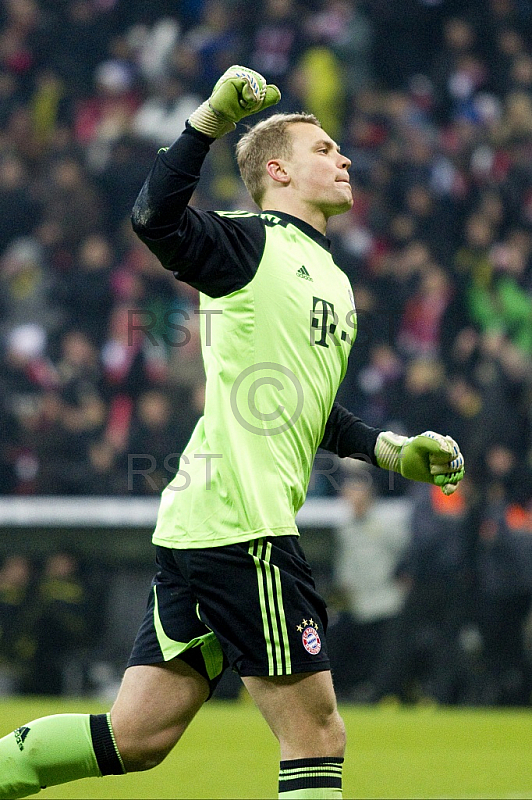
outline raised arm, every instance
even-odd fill
[[[199,210],[188,204],[200,179],[201,167],[212,143],[230,130],[241,117],[257,112],[279,100],[280,94],[276,87],[268,87],[261,75],[245,68],[233,67],[225,73],[215,86],[211,97],[192,114],[185,130],[172,146],[160,151],[134,205],[132,216],[133,229],[166,268],[172,270],[176,276],[212,296],[221,296],[239,288],[251,279],[262,252],[264,237],[262,222],[257,218],[238,220]]]

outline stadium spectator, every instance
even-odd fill
[[[5,557],[0,568],[0,670],[1,694],[18,693],[30,668],[35,649],[32,612],[33,565],[27,556],[20,554],[13,554]]]
[[[99,197],[95,188],[78,156],[74,153],[64,152],[57,157],[43,163],[44,174],[36,185],[35,189],[37,197],[44,211],[43,217],[45,221],[59,220],[62,226],[65,244],[73,254],[87,236],[95,234],[99,229],[102,219]]]
[[[206,0],[200,10],[199,23],[190,29],[184,38],[183,44],[193,52],[197,60],[198,70],[196,81],[197,90],[203,97],[208,96],[212,87],[221,73],[233,63],[239,63],[243,48],[243,39],[240,27],[234,25],[231,4],[220,0]]]
[[[531,514],[532,482],[530,472],[526,475],[516,474],[516,460],[511,451],[502,446],[493,446],[487,454],[488,482],[483,498],[484,506],[480,514],[476,555],[477,597],[475,618],[480,632],[482,646],[480,663],[483,674],[481,701],[488,705],[529,705],[532,700],[532,660],[526,646],[525,628],[532,605],[532,518]]]
[[[9,244],[20,237],[27,236],[32,229],[36,213],[38,213],[38,207],[30,191],[30,180],[24,161],[14,153],[4,152],[0,162],[0,254],[3,254]]]
[[[362,416],[376,426],[382,426],[392,419],[395,410],[394,399],[397,395],[403,370],[403,364],[397,353],[389,344],[374,344],[370,352],[368,363],[358,372],[358,400],[357,405]]]
[[[382,670],[392,656],[390,649],[392,629],[404,603],[405,587],[394,575],[409,541],[410,535],[408,504],[379,507],[376,501],[376,488],[366,464],[347,471],[341,493],[349,508],[350,520],[336,530],[335,562],[333,597],[338,608],[328,632],[328,640],[334,667],[333,674],[337,693],[344,701],[363,700],[373,695]]]
[[[176,77],[168,77],[158,87],[154,96],[150,94],[147,99],[139,108],[135,114],[132,125],[134,133],[141,138],[148,140],[158,146],[166,146],[174,140],[176,130],[182,130],[188,117],[201,101],[198,95],[187,92],[182,82]]]
[[[332,51],[342,63],[342,76],[345,89],[349,95],[362,90],[372,85],[374,80],[372,67],[371,50],[373,42],[373,27],[369,14],[360,0],[349,3],[336,0],[328,0],[308,16],[305,27],[306,35],[310,43],[319,42]]]
[[[3,380],[1,389],[7,409],[16,414],[19,409],[32,400],[38,400],[39,394],[57,386],[57,375],[54,367],[47,355],[46,348],[46,334],[44,329],[37,324],[29,323],[15,326],[9,332],[5,343],[2,367]]]
[[[86,334],[98,347],[102,347],[107,333],[111,312],[113,308],[113,298],[111,286],[111,274],[114,264],[115,253],[108,239],[93,229],[80,241],[75,260],[67,273],[60,276],[56,283],[54,297],[57,307],[64,312],[64,325],[68,328],[75,328]]]
[[[459,639],[460,630],[470,620],[468,604],[468,582],[472,568],[470,561],[471,548],[465,523],[467,506],[461,494],[441,500],[431,487],[420,486],[415,488],[410,541],[396,571],[396,576],[408,588],[402,610],[397,618],[387,646],[387,658],[374,682],[372,694],[365,698],[374,701],[392,695],[405,702],[427,699],[444,704],[452,704],[465,700],[463,694],[469,683],[464,673],[466,666]]]
[[[129,227],[129,220],[131,209],[141,176],[145,172],[152,154],[151,149],[144,140],[130,135],[127,133],[115,139],[111,145],[107,158],[97,171],[95,175],[95,182],[99,190],[104,216],[102,229],[113,243],[119,238],[119,233],[125,226]],[[115,250],[120,251],[119,247],[115,244]]]
[[[419,280],[419,286],[412,296],[406,301],[398,333],[397,341],[400,351],[411,358],[420,357],[438,357],[440,348],[442,320],[451,297],[450,281],[446,274],[438,265],[434,264],[426,267]]]
[[[28,236],[12,240],[0,259],[0,289],[3,298],[4,312],[0,330],[6,334],[22,325],[33,325],[41,328],[44,334],[55,328],[60,320],[60,311],[55,308],[52,297],[54,282],[45,262],[43,250],[33,237]]]
[[[175,422],[170,399],[167,395],[159,390],[145,391],[138,399],[126,449],[128,456],[128,490],[140,495],[159,494],[171,479],[177,470],[179,455],[181,451],[177,449],[172,454],[170,447],[179,447]]]
[[[63,399],[58,391],[50,391],[43,396],[41,406],[34,415],[24,418],[24,441],[36,460],[37,467],[35,493],[47,495],[67,495],[84,493],[87,465],[87,452],[89,445],[100,429],[101,423],[101,405],[97,397],[85,397],[79,406],[69,403]]]
[[[267,0],[264,10],[254,30],[247,57],[247,62],[259,72],[271,75],[273,80],[281,80],[288,75],[295,65],[303,49],[301,30],[298,18],[299,10],[293,0]]]
[[[86,646],[92,642],[95,631],[95,623],[99,618],[98,611],[103,605],[101,597],[90,596],[79,557],[67,548],[53,553],[46,559],[38,582],[33,618],[34,651],[32,655],[31,664],[23,684],[25,693],[44,695],[59,695],[64,692],[66,674],[73,658]]]
[[[392,418],[401,420],[403,426],[408,435],[413,435],[418,428],[420,421],[427,429],[433,429],[434,423],[444,418],[447,427],[448,417],[443,391],[444,383],[444,371],[443,364],[438,360],[434,360],[421,356],[409,361],[406,367],[402,383],[402,390],[400,394],[396,394],[396,404],[392,409]]]

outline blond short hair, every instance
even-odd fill
[[[254,201],[260,206],[265,191],[266,163],[273,158],[279,158],[288,159],[292,156],[293,140],[287,129],[291,124],[301,122],[315,125],[321,128],[321,123],[313,114],[301,112],[302,113],[281,113],[275,114],[259,122],[248,130],[240,139],[236,147],[236,157],[241,176],[244,183]]]

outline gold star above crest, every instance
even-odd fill
[[[314,627],[314,625],[317,629],[317,625],[316,627],[315,624],[312,618],[311,618],[308,623],[309,625]]]
[[[308,624],[308,622],[305,618],[302,623],[304,625],[302,626],[307,626]]]
[[[298,625],[297,627],[297,631],[300,632],[304,631],[303,630],[303,626],[302,625]]]

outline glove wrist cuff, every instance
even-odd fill
[[[380,433],[377,439],[375,447],[375,453],[377,464],[380,468],[396,472],[400,472],[400,463],[402,447],[407,440],[407,437],[396,434],[390,431],[385,431]]]
[[[213,138],[218,138],[234,130],[236,126],[234,122],[224,115],[212,108],[209,100],[206,100],[192,113],[188,120],[190,125],[202,133]]]

